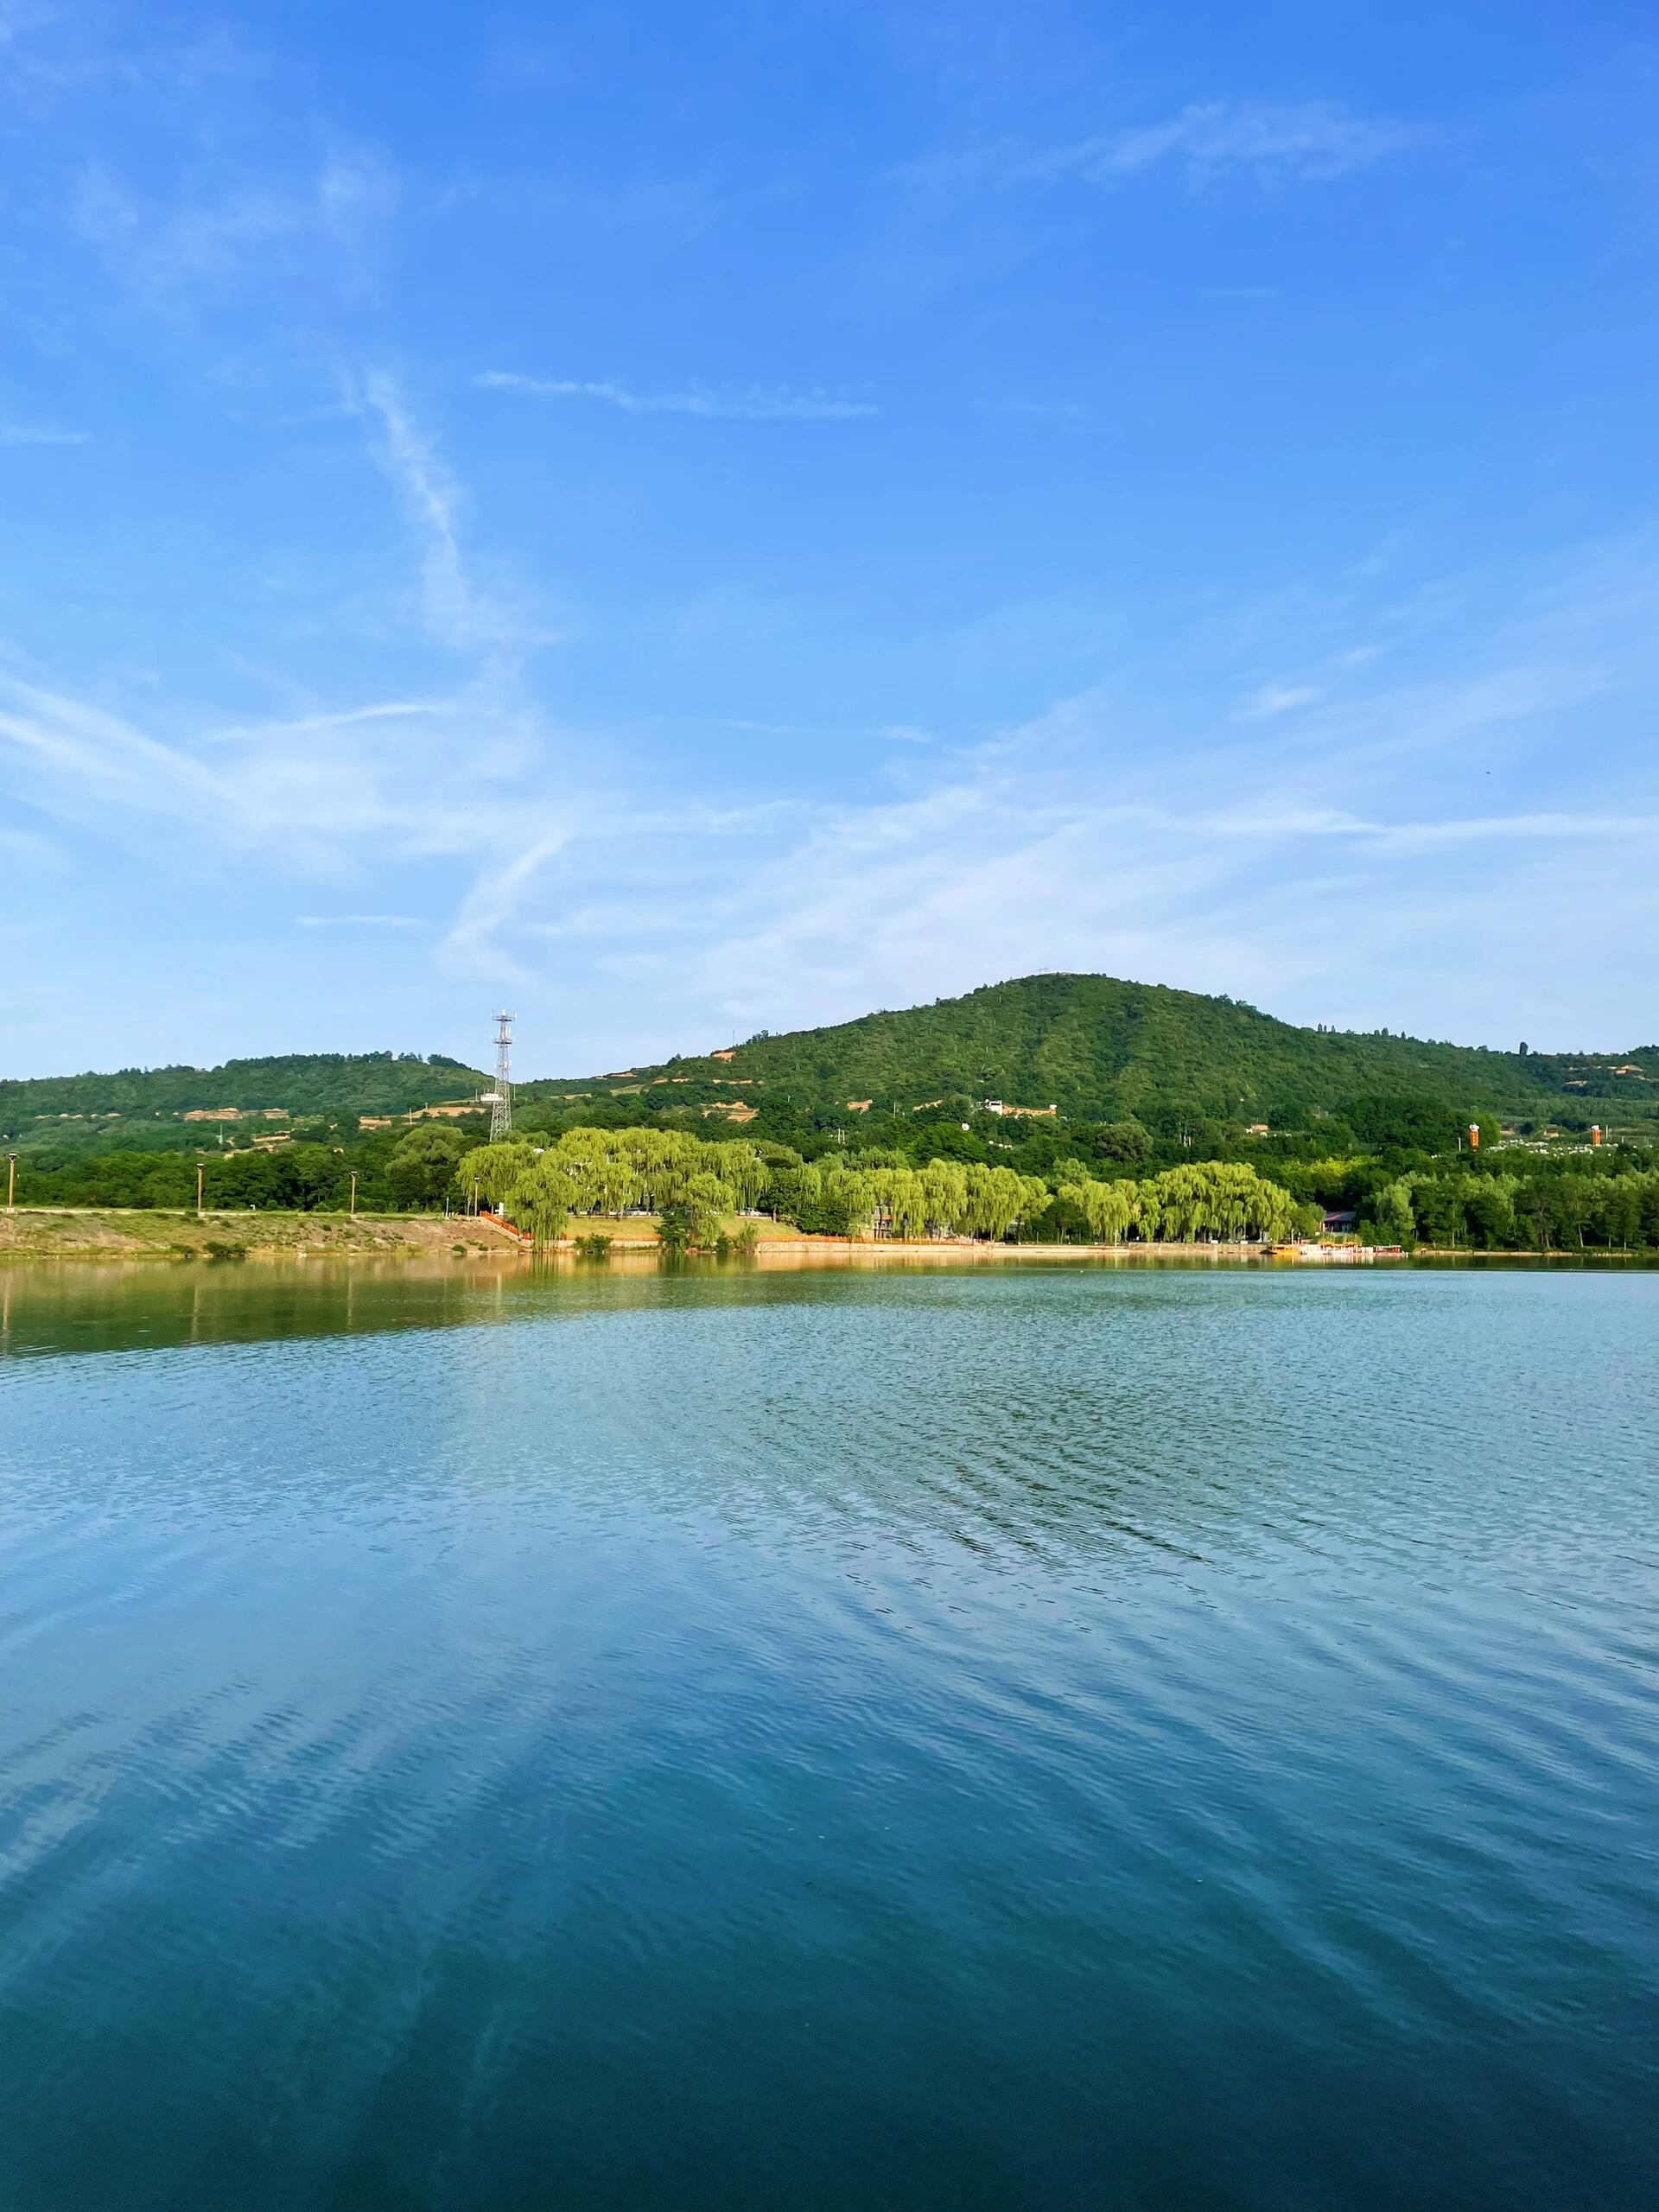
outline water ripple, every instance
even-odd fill
[[[1659,1279],[1554,1274],[1297,1275],[1193,1271],[295,1278],[273,1301],[249,1271],[8,1287],[0,1375],[0,2197],[10,2212],[603,2206],[1168,2206],[1545,2208],[1643,2202],[1652,2165],[1659,1996]]]

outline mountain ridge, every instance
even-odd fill
[[[1291,1112],[1328,1111],[1368,1092],[1510,1115],[1569,1113],[1603,1103],[1647,1119],[1659,1089],[1659,1046],[1614,1054],[1513,1052],[1379,1033],[1309,1029],[1280,1020],[1239,1000],[1084,973],[1050,972],[987,985],[956,997],[773,1036],[763,1032],[737,1046],[606,1075],[520,1084],[519,1095],[552,1101],[582,1095],[621,1098],[683,1087],[689,1104],[747,1090],[791,1094],[798,1106],[872,1104],[918,1111],[938,1093],[1093,1119],[1185,1110],[1224,1120],[1275,1119]]]
[[[1082,972],[1052,971],[988,984],[965,994],[772,1036],[764,1031],[736,1046],[596,1076],[522,1080],[515,1089],[526,1107],[607,1100],[643,1111],[785,1107],[798,1115],[848,1114],[862,1100],[882,1110],[922,1112],[958,1099],[1057,1111],[1066,1118],[1167,1120],[1188,1114],[1243,1124],[1334,1111],[1365,1096],[1421,1099],[1449,1111],[1528,1117],[1648,1121],[1659,1116],[1659,1045],[1615,1053],[1521,1053],[1392,1034],[1302,1028],[1231,998]],[[0,1131],[10,1136],[51,1121],[176,1117],[206,1109],[286,1110],[291,1114],[397,1114],[474,1094],[485,1075],[446,1055],[287,1054],[229,1060],[208,1070],[185,1066],[0,1081]]]

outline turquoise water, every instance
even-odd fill
[[[348,1274],[242,1268],[0,1270],[0,2202],[8,2212],[518,2212],[518,2208],[1065,2208],[1628,2207],[1651,2201],[1659,2119],[1659,1274],[1596,1273],[1031,1269],[894,1274]]]

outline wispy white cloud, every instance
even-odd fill
[[[267,275],[285,261],[295,272],[315,270],[321,251],[351,289],[361,283],[378,238],[396,212],[400,194],[397,175],[378,156],[361,149],[339,149],[328,153],[314,172],[300,176],[238,173],[185,188],[171,197],[143,193],[106,162],[92,162],[81,170],[68,197],[67,215],[71,228],[104,256],[115,273],[142,289],[160,294],[192,284],[221,281],[248,266]]]
[[[923,194],[948,200],[974,190],[1072,183],[1105,189],[1171,169],[1198,190],[1232,176],[1267,182],[1330,182],[1430,143],[1432,133],[1420,124],[1359,114],[1338,103],[1210,102],[1191,103],[1173,115],[1149,124],[1102,130],[1077,139],[1045,146],[1012,137],[945,149],[905,165],[899,175]],[[1206,295],[1217,298],[1272,297],[1272,287],[1222,286]]]
[[[240,79],[262,82],[268,68],[264,57],[226,22],[206,19],[165,27],[137,14],[6,0],[0,7],[0,61],[15,107],[18,92],[37,111],[57,100],[116,86],[129,102],[141,96],[165,111],[194,111],[199,119],[203,96],[222,92]]]
[[[1190,104],[1175,116],[1149,125],[1103,133],[1032,156],[1024,171],[1033,180],[1074,179],[1096,185],[1109,184],[1168,165],[1183,170],[1192,182],[1201,185],[1233,172],[1274,179],[1331,181],[1409,149],[1424,139],[1421,127],[1398,121],[1358,115],[1339,104],[1205,103]]]
[[[401,200],[401,185],[391,166],[373,152],[360,149],[334,149],[326,156],[317,175],[312,197],[318,222],[342,249],[356,255],[396,216]]]
[[[78,792],[84,810],[109,809],[124,817],[207,818],[226,809],[226,787],[211,770],[103,710],[0,672],[0,745],[9,748],[15,772],[52,812],[72,809]]]
[[[9,48],[20,37],[51,24],[56,17],[57,10],[35,0],[6,0],[0,7],[0,53]]]
[[[55,862],[60,857],[57,849],[45,838],[32,831],[6,828],[0,830],[0,852],[12,855],[20,861]]]
[[[1096,429],[1103,426],[1096,410],[1080,402],[1063,399],[1047,399],[1012,397],[976,400],[975,404],[977,412],[1006,418],[1030,420],[1075,429]]]
[[[0,425],[0,447],[79,447],[92,442],[91,434],[48,424],[3,422]]]
[[[899,724],[885,734],[907,748],[903,795],[873,782],[830,800],[762,789],[738,804],[667,788],[646,807],[569,790],[556,732],[484,681],[450,697],[373,699],[169,737],[16,677],[0,679],[0,751],[7,788],[41,818],[198,868],[257,866],[273,882],[327,878],[346,890],[292,898],[301,930],[383,932],[380,957],[461,981],[507,980],[547,1007],[550,940],[581,949],[558,964],[560,1003],[574,1003],[604,1053],[674,1049],[710,1023],[817,1021],[1040,968],[1098,969],[1246,995],[1293,1014],[1487,1035],[1493,974],[1525,973],[1529,1029],[1629,1044],[1615,968],[1584,968],[1585,916],[1638,963],[1659,954],[1659,894],[1641,860],[1659,838],[1659,794],[1631,753],[1618,779],[1577,775],[1566,742],[1592,711],[1599,728],[1651,694],[1659,573],[1635,548],[1610,549],[1529,590],[1506,575],[1490,594],[1501,616],[1474,636],[1467,590],[1446,593],[1443,646],[1393,630],[1388,667],[1411,659],[1411,680],[1381,680],[1368,657],[1313,656],[1318,687],[1284,682],[1253,695],[1267,710],[1241,722],[1235,678],[1173,729],[1168,683],[1080,692],[974,748]],[[424,532],[454,542],[455,497],[419,433],[404,458]],[[1433,761],[1436,810],[1423,809],[1424,760]]]
[[[796,840],[743,857],[703,887],[655,886],[636,914],[626,898],[572,912],[591,961],[655,1010],[680,1009],[668,1036],[679,1040],[696,1010],[779,1026],[828,1020],[1043,969],[1100,971],[1236,995],[1341,1020],[1399,1020],[1418,982],[1414,1025],[1480,1037],[1489,1017],[1471,995],[1461,1024],[1448,1011],[1445,978],[1431,991],[1430,976],[1454,940],[1476,974],[1489,953],[1568,936],[1592,884],[1605,878],[1608,845],[1629,858],[1651,844],[1655,816],[1497,817],[1389,823],[1302,800],[1215,808],[1057,800],[1024,773],[950,780],[915,801],[823,811]],[[1426,880],[1415,862],[1477,843],[1492,849],[1479,885]],[[1618,912],[1642,932],[1641,899],[1625,895]],[[1370,969],[1373,997],[1359,1002],[1355,981]]]
[[[423,610],[428,627],[437,640],[460,651],[524,652],[554,641],[558,631],[524,602],[496,588],[480,588],[462,559],[458,524],[461,499],[457,481],[407,404],[397,378],[382,370],[366,373],[353,389],[360,407],[378,426],[376,456],[400,495],[420,549]]]
[[[362,379],[362,398],[378,421],[384,435],[378,451],[386,472],[397,488],[422,548],[422,569],[426,613],[434,630],[452,643],[473,643],[476,612],[472,594],[462,569],[456,525],[459,493],[453,477],[415,423],[392,377],[377,371]]]
[[[419,930],[431,926],[424,918],[401,914],[369,913],[344,913],[331,915],[302,915],[296,918],[299,926],[309,929],[323,929],[340,927],[360,927]]]
[[[1314,684],[1267,686],[1246,736],[1224,703],[1179,734],[1167,728],[1167,699],[1145,708],[1107,686],[1066,700],[977,749],[920,753],[904,797],[802,806],[764,822],[592,823],[565,849],[551,912],[531,885],[503,935],[579,942],[582,967],[626,994],[630,1019],[602,1027],[607,1049],[676,1049],[713,1020],[783,1027],[830,1020],[1043,968],[1088,969],[1248,996],[1289,1015],[1493,1040],[1494,978],[1507,979],[1508,1004],[1567,1042],[1633,1042],[1626,963],[1588,971],[1576,951],[1592,912],[1597,939],[1649,959],[1659,952],[1659,891],[1639,862],[1659,835],[1659,786],[1627,769],[1615,791],[1592,790],[1565,768],[1555,741],[1593,711],[1601,728],[1647,696],[1658,657],[1659,574],[1630,546],[1533,584],[1503,579],[1499,623],[1473,634],[1465,593],[1453,592],[1442,647],[1419,638],[1411,679],[1376,682],[1370,652],[1331,655]],[[1432,759],[1442,810],[1422,813],[1423,761]]]
[[[394,907],[353,906],[296,917],[304,929],[443,930],[439,963],[450,974],[499,975],[512,969],[499,940],[543,862],[570,836],[575,811],[567,791],[555,803],[544,794],[559,766],[543,719],[519,698],[501,641],[522,649],[530,633],[469,582],[459,550],[456,486],[388,378],[365,378],[353,404],[378,423],[383,464],[402,493],[422,547],[425,617],[435,635],[477,658],[478,676],[455,696],[372,701],[257,722],[221,724],[163,739],[130,720],[0,668],[0,784],[43,817],[144,856],[156,850],[158,823],[183,833],[163,839],[175,864],[204,876],[256,866],[274,878],[330,876],[370,886],[411,861],[446,866],[456,908],[448,926]]]
[[[350,709],[259,723],[231,725],[209,734],[209,742],[292,738],[327,731],[347,729],[367,723],[404,721],[412,718],[452,715],[466,711],[464,702],[450,699],[385,702]]]
[[[175,823],[191,834],[168,844],[168,865],[210,871],[255,857],[276,869],[304,874],[368,872],[415,856],[478,862],[518,844],[551,814],[524,783],[526,764],[543,758],[543,745],[527,739],[513,710],[486,695],[458,701],[443,715],[390,704],[276,725],[210,729],[197,739],[159,739],[123,717],[0,670],[0,750],[8,788],[41,813],[77,830],[153,853],[158,822]]]
[[[753,385],[740,389],[721,389],[694,385],[678,391],[640,392],[615,381],[545,378],[506,372],[483,372],[476,380],[483,388],[516,391],[539,398],[595,400],[633,414],[671,414],[749,422],[847,420],[873,416],[881,411],[874,403],[814,390]]]
[[[439,947],[439,962],[448,972],[472,976],[492,976],[515,981],[523,971],[501,941],[503,931],[516,919],[546,866],[570,840],[570,827],[561,825],[542,831],[508,858],[480,873],[461,905],[458,916]]]
[[[1582,844],[1621,848],[1630,842],[1643,843],[1659,839],[1659,813],[1541,812],[1456,818],[1436,822],[1356,823],[1350,833],[1372,842],[1379,851],[1398,853],[1421,852],[1472,843],[1541,842],[1560,845]]]
[[[1281,683],[1262,686],[1249,696],[1239,711],[1241,720],[1264,720],[1317,703],[1323,695],[1319,688],[1312,685]]]

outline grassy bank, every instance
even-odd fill
[[[0,1255],[76,1258],[221,1259],[308,1255],[346,1257],[516,1258],[527,1249],[508,1234],[463,1217],[220,1211],[204,1213],[157,1209],[19,1209],[0,1212]],[[789,1224],[733,1218],[725,1224],[728,1236],[753,1229],[760,1252],[769,1257],[874,1257],[986,1260],[1021,1257],[1084,1256],[1105,1249],[1082,1245],[1020,1246],[956,1239],[908,1243],[806,1236]],[[639,1217],[582,1217],[570,1224],[575,1233],[607,1237],[618,1255],[654,1253],[658,1244],[655,1219]],[[1116,1248],[1121,1254],[1152,1256],[1163,1250],[1200,1257],[1247,1248],[1135,1246]],[[567,1236],[559,1248],[569,1251],[575,1239]]]
[[[402,1216],[230,1211],[204,1213],[156,1209],[18,1209],[0,1213],[0,1254],[61,1257],[216,1258],[258,1254],[424,1255],[494,1253],[509,1249],[507,1238],[472,1221],[428,1215]]]
[[[21,1208],[0,1212],[0,1253],[47,1257],[222,1258],[278,1255],[474,1256],[480,1253],[510,1256],[522,1249],[512,1236],[468,1217],[422,1213],[400,1215],[221,1210],[198,1214],[193,1210],[93,1208]],[[657,1223],[649,1217],[583,1217],[572,1227],[583,1234],[608,1236],[618,1249],[656,1249]],[[761,1243],[802,1243],[798,1230],[766,1220],[747,1223],[734,1218],[725,1224],[729,1236],[753,1227]]]
[[[204,1213],[157,1209],[19,1209],[0,1212],[0,1258],[207,1260],[308,1256],[475,1261],[481,1255],[515,1263],[528,1261],[528,1249],[509,1234],[462,1217],[219,1211]],[[728,1236],[753,1228],[761,1259],[779,1263],[925,1260],[989,1262],[1012,1259],[1157,1258],[1263,1258],[1262,1247],[1137,1243],[1117,1246],[1011,1244],[955,1238],[909,1242],[804,1235],[791,1224],[733,1217],[724,1224]],[[637,1217],[581,1217],[570,1225],[580,1235],[607,1236],[617,1258],[654,1256],[659,1246],[654,1218]],[[562,1240],[556,1249],[569,1255],[575,1236]]]

